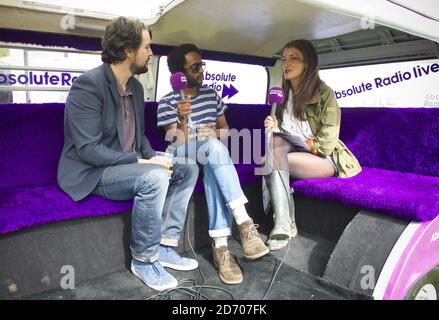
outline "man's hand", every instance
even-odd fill
[[[189,94],[184,100],[180,100],[178,103],[177,110],[178,118],[183,121],[186,121],[188,116],[190,115],[191,111],[190,101],[191,97]]]
[[[138,163],[142,164],[143,163],[150,164],[154,164],[162,166],[167,170],[173,172],[170,170],[172,167],[172,163],[156,157],[153,157],[149,159],[138,159]]]
[[[217,138],[218,134],[216,129],[216,125],[214,124],[204,124],[206,125],[199,126],[197,130],[197,139],[200,140],[205,140],[215,138]]]

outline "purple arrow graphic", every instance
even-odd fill
[[[228,96],[229,99],[235,95],[239,92],[231,83],[229,88],[226,84],[224,84],[221,98]]]

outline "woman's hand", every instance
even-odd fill
[[[314,149],[314,140],[312,139],[308,139],[306,140],[306,144],[309,148],[309,151],[314,154],[317,155],[317,150]]]
[[[278,123],[277,119],[270,116],[268,116],[264,121],[264,126],[267,130],[268,129],[274,130],[278,128]]]

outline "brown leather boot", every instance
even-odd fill
[[[218,248],[214,247],[213,248],[214,265],[217,267],[219,271],[218,273],[221,280],[223,282],[226,284],[238,284],[242,282],[243,278],[242,273],[234,258],[229,250],[227,246],[222,246]]]
[[[244,256],[248,259],[256,259],[261,257],[268,253],[269,249],[264,243],[260,237],[256,228],[257,226],[254,224],[252,219],[251,219],[237,226],[240,234],[241,243],[244,251]]]

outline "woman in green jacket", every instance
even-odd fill
[[[273,212],[274,222],[274,227],[269,236],[268,245],[271,250],[277,250],[287,245],[289,240],[297,235],[297,230],[294,218],[294,206],[291,192],[289,186],[290,175],[295,179],[334,177],[344,178],[353,176],[360,172],[361,168],[356,158],[339,139],[340,119],[340,111],[334,92],[319,77],[318,57],[315,48],[308,40],[296,40],[286,44],[283,48],[281,54],[282,68],[282,85],[285,96],[284,102],[277,107],[275,119],[268,115],[264,122],[265,128],[273,131],[272,143],[266,156],[268,163],[272,164],[272,172],[265,177],[270,196],[270,201]]]

